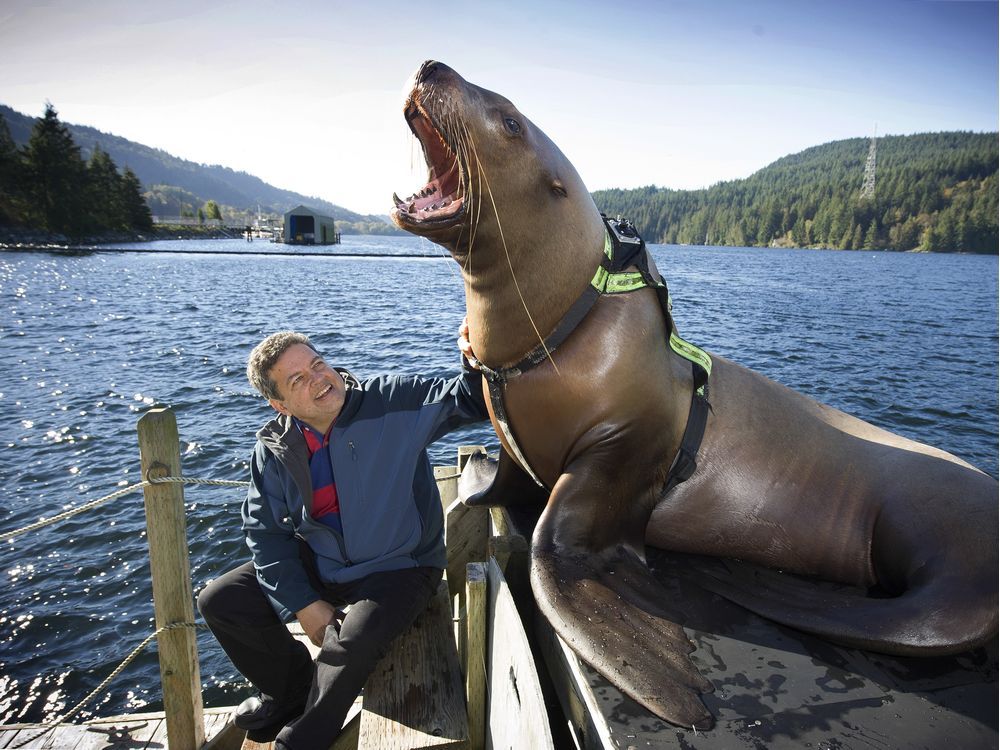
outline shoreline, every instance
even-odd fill
[[[233,239],[233,235],[218,227],[192,226],[163,224],[154,226],[151,231],[116,231],[99,233],[77,237],[72,237],[59,233],[21,227],[0,226],[0,249],[43,250],[68,250],[120,243],[147,242],[160,240],[195,239],[207,240],[216,239]]]
[[[171,240],[231,240],[240,238],[216,226],[157,225],[150,232],[112,232],[73,238],[60,234],[22,228],[0,226],[0,252],[47,252],[71,255],[98,252],[162,252],[200,254],[225,254],[238,255],[249,254],[254,251],[158,250],[138,250],[117,244],[140,243]],[[991,255],[991,253],[973,253],[961,251],[947,252],[931,251],[915,248],[908,250],[875,249],[845,250],[814,245],[805,247],[773,243],[766,246],[752,246],[757,249],[824,250],[849,253],[865,252],[948,255]],[[302,250],[286,252],[259,252],[268,255],[382,257],[382,253],[315,252]],[[680,247],[739,247],[730,245],[676,244]],[[442,257],[436,253],[408,255],[404,257]],[[668,243],[647,242],[651,245],[663,245]],[[260,240],[269,244],[283,244]]]

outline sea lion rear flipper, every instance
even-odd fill
[[[997,619],[995,576],[981,587],[981,595],[972,598],[964,595],[969,581],[932,576],[895,596],[877,598],[856,587],[801,577],[743,562],[721,561],[697,563],[699,582],[705,588],[761,616],[790,627],[822,637],[846,646],[900,656],[932,656],[962,653],[983,644],[995,635]]]
[[[458,488],[458,498],[468,506],[503,506],[528,503],[544,504],[548,498],[548,491],[541,487],[529,476],[501,449],[499,459],[493,459],[482,453],[475,453],[470,456],[459,479]]]
[[[687,655],[695,648],[665,603],[668,596],[627,540],[594,550],[591,540],[626,529],[616,517],[596,518],[597,513],[607,513],[608,504],[592,498],[567,497],[565,474],[554,490],[549,503],[535,529],[532,543],[531,586],[539,608],[562,638],[583,659],[625,693],[659,717],[681,726],[708,729],[714,722],[698,695],[713,691],[713,685],[701,675]],[[592,533],[595,525],[600,525],[602,533]]]

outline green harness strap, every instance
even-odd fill
[[[627,271],[611,272],[602,264],[598,269],[591,281],[591,286],[600,294],[618,294],[631,292],[648,286],[657,290],[666,290],[666,285],[661,281],[655,280],[652,275],[641,271]],[[683,339],[673,330],[672,319],[672,301],[667,291],[667,309],[668,319],[671,323],[671,330],[669,338],[669,345],[674,352],[693,363],[704,371],[705,381],[698,389],[699,394],[704,395],[704,390],[712,368],[712,360],[709,354],[699,347]],[[610,233],[606,231],[604,253],[609,260],[614,260],[614,246]]]
[[[514,458],[539,486],[545,487],[524,456],[510,427],[503,396],[506,383],[550,357],[552,352],[566,340],[600,297],[605,294],[622,294],[649,287],[655,290],[670,331],[669,346],[678,355],[691,362],[695,387],[692,393],[692,409],[679,450],[669,472],[665,491],[689,477],[696,466],[695,460],[708,409],[706,390],[712,366],[711,357],[703,350],[678,336],[673,323],[669,291],[659,274],[650,268],[651,260],[644,243],[636,234],[630,242],[631,248],[624,248],[621,241],[612,238],[610,221],[602,216],[607,226],[602,261],[590,284],[562,318],[548,338],[512,366],[494,369],[480,362],[480,369],[487,383],[495,423],[505,438]],[[634,271],[621,270],[633,266],[640,270]]]

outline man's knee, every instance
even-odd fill
[[[223,584],[219,577],[209,582],[198,595],[196,602],[199,611],[206,621],[218,619],[218,615],[226,611],[225,603],[229,596],[228,587]]]
[[[234,613],[242,611],[247,605],[247,596],[251,593],[249,583],[255,584],[255,579],[248,580],[249,574],[244,565],[225,573],[209,582],[202,590],[197,597],[197,608],[207,622],[231,620]]]

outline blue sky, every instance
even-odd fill
[[[388,213],[393,191],[407,195],[423,181],[425,168],[401,115],[404,82],[425,58],[445,61],[469,80],[506,95],[565,151],[590,189],[649,185],[688,189],[748,175],[784,155],[833,140],[878,134],[955,130],[992,131],[998,128],[998,2],[983,0],[769,0],[764,2],[724,0],[475,2],[308,2],[304,0],[144,3],[129,0],[5,0],[0,9],[0,102],[36,116],[50,100],[65,121],[88,125],[200,162],[221,164],[256,175],[280,187],[317,196],[361,213]]]

